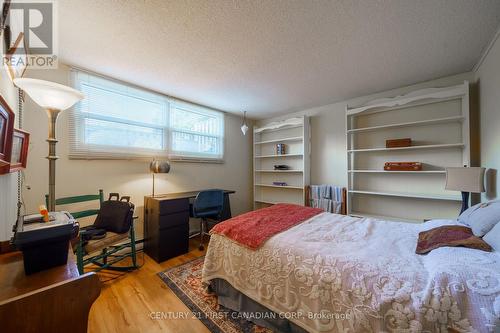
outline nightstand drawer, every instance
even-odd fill
[[[159,229],[163,229],[170,228],[181,225],[189,225],[189,211],[183,211],[185,212],[180,212],[172,214],[164,215],[160,215],[159,218]]]

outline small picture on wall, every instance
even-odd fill
[[[1,117],[0,118],[0,133],[4,133],[4,129],[6,122],[5,118]],[[3,153],[4,141],[4,136],[2,135],[0,135],[0,153]]]
[[[26,168],[27,164],[27,160],[29,144],[29,133],[18,129],[14,129],[12,144],[12,148],[10,168],[10,172],[18,171],[18,170]]]
[[[14,112],[10,108],[6,101],[0,95],[0,174],[8,173],[10,168],[10,161],[11,155],[12,141],[14,126]]]

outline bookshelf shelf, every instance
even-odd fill
[[[439,124],[453,122],[459,122],[464,120],[464,116],[456,116],[452,117],[449,117],[433,119],[418,121],[399,123],[377,126],[361,128],[358,128],[347,130],[347,133],[350,134],[371,131],[375,131],[387,129],[399,128],[417,126],[421,126]]]

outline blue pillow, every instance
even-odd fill
[[[489,244],[495,251],[500,252],[500,223],[497,223],[483,238],[483,240]]]
[[[487,233],[500,221],[500,200],[496,200],[485,203],[480,203],[473,206],[468,209],[461,214],[458,219],[459,222],[471,228],[475,236],[480,237],[484,236]]]

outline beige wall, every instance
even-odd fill
[[[251,210],[252,195],[251,162],[251,135],[243,136],[240,130],[241,118],[236,116],[227,114],[225,118],[226,141],[225,146],[225,164],[191,163],[172,162],[171,173],[156,176],[156,193],[175,192],[209,188],[222,188],[235,190],[236,194],[231,196],[233,215]],[[143,206],[143,196],[151,194],[152,176],[148,171],[149,161],[118,160],[68,160],[69,145],[68,120],[69,112],[63,112],[58,121],[58,151],[56,191],[58,197],[81,194],[96,193],[99,188],[104,189],[105,193],[114,192],[130,195],[137,207],[136,212],[142,222]],[[28,211],[34,211],[43,200],[48,187],[47,183],[48,165],[46,158],[47,152],[47,118],[44,112],[27,97],[25,108],[25,127],[31,134],[31,147],[28,167],[26,171],[26,184],[30,189],[24,189],[24,195]],[[69,85],[70,72],[68,67],[60,66],[60,70],[27,72],[27,77],[40,78]],[[142,228],[142,223],[139,223],[139,233]]]
[[[0,175],[0,241],[4,241],[10,239],[12,226],[15,222],[16,218],[17,200],[17,173],[11,173],[13,174]],[[18,105],[17,90],[12,83],[7,75],[8,75],[3,66],[0,67],[0,93],[10,106],[13,111],[17,114]],[[1,45],[2,55],[4,44],[2,40]],[[15,127],[18,127],[17,117],[15,123]]]
[[[500,168],[500,38],[497,38],[476,73],[479,96],[480,122],[480,154],[481,166],[488,168],[487,173],[487,192],[484,196],[484,199],[492,199],[498,196],[498,188],[499,183],[497,173]]]
[[[347,104],[351,107],[361,105],[374,99],[385,97],[392,97],[422,88],[448,86],[463,83],[464,79],[471,81],[475,78],[472,72],[468,72],[462,74],[438,79],[409,86],[352,99],[328,105],[310,109],[280,117],[258,121],[257,125],[261,125],[268,122],[286,118],[296,115],[307,115],[311,117],[311,184],[333,184],[341,186],[347,186],[347,168],[345,122],[346,122],[345,113]]]

